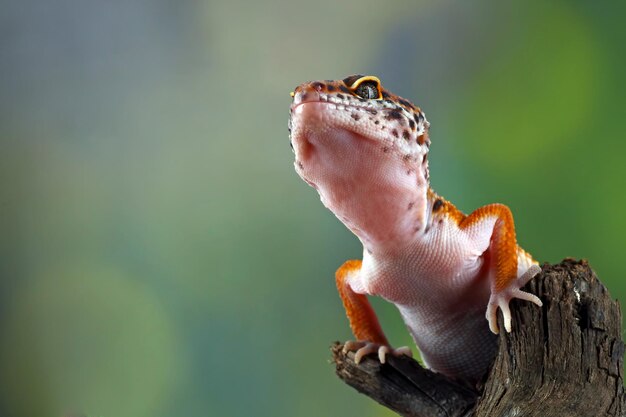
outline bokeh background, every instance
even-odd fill
[[[287,131],[289,92],[302,81],[344,77],[352,73],[377,74],[385,86],[423,107],[432,125],[431,172],[433,188],[467,212],[492,201],[510,205],[515,215],[520,243],[541,261],[556,262],[566,256],[587,257],[615,298],[626,300],[624,277],[625,196],[625,7],[623,2],[553,1],[496,2],[482,1],[165,1],[23,1],[2,2],[0,27],[0,415],[53,417],[76,411],[97,417],[226,416],[388,416],[392,414],[338,382],[328,361],[330,342],[351,337],[334,284],[334,270],[346,259],[360,257],[359,243],[320,203],[317,194],[295,175]],[[395,345],[412,344],[393,306],[375,301],[388,334]]]

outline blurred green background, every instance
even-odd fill
[[[328,344],[351,336],[334,284],[334,270],[346,259],[360,257],[359,243],[320,203],[317,194],[296,176],[286,128],[291,90],[302,81],[344,77],[352,73],[377,74],[385,86],[423,107],[432,125],[431,172],[433,188],[467,212],[492,201],[509,204],[515,215],[520,243],[541,261],[556,262],[566,256],[587,257],[616,299],[626,299],[622,260],[626,230],[625,199],[625,4],[577,1],[499,3],[484,1],[223,1],[37,1],[3,2],[0,19],[0,415],[56,417],[73,410],[100,417],[187,416],[387,416],[391,414],[339,382],[329,362]],[[394,345],[413,344],[393,307],[376,301],[385,328]]]

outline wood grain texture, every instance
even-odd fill
[[[585,261],[567,259],[556,265],[544,265],[542,273],[531,281],[524,289],[541,297],[544,304],[542,308],[523,301],[512,301],[513,333],[500,333],[498,351],[492,368],[480,387],[470,387],[424,369],[413,359],[391,357],[386,365],[382,365],[370,355],[357,366],[353,360],[353,353],[342,354],[342,344],[335,344],[332,348],[337,375],[349,385],[387,407],[406,417],[437,417],[560,416],[626,416],[626,406],[623,382],[623,364],[624,344],[621,337],[621,312],[618,302],[611,299],[608,292]]]

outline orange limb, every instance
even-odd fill
[[[503,290],[508,287],[511,282],[517,279],[518,248],[516,238],[514,223],[512,214],[509,208],[502,204],[490,204],[477,209],[461,221],[459,225],[461,229],[466,229],[490,217],[496,217],[496,219],[489,247],[491,259],[495,268],[495,277],[492,285],[496,292]]]
[[[349,320],[352,331],[356,339],[360,341],[366,341],[382,345],[389,346],[387,339],[382,329],[375,313],[366,295],[355,293],[348,284],[348,279],[350,274],[357,273],[361,267],[362,261],[358,260],[348,260],[336,272],[336,281],[337,287]]]

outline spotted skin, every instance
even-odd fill
[[[295,155],[295,169],[304,180],[318,191],[322,202],[357,236],[363,245],[363,260],[348,261],[337,271],[336,281],[353,333],[359,342],[347,345],[357,350],[357,358],[377,351],[382,362],[386,354],[405,354],[405,347],[395,350],[390,347],[366,295],[380,296],[396,305],[427,366],[445,375],[476,382],[484,375],[495,355],[498,310],[502,311],[506,330],[511,331],[510,299],[518,298],[542,305],[537,297],[519,289],[541,270],[531,256],[518,246],[511,211],[503,204],[489,204],[467,215],[430,189],[427,156],[430,148],[429,123],[419,107],[383,88],[379,79],[373,76],[352,75],[342,80],[313,81],[302,84],[293,91],[289,123],[290,139]]]

